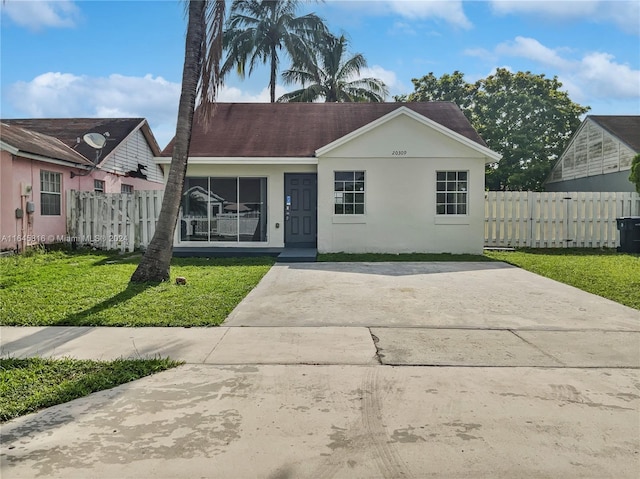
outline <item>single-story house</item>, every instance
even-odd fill
[[[414,103],[277,103],[273,104],[219,103],[207,130],[198,123],[193,128],[182,207],[174,245],[177,253],[182,248],[317,248],[318,252],[387,252],[398,253],[421,252],[482,253],[484,238],[484,187],[485,165],[500,160],[500,155],[490,150],[455,104],[446,102],[418,102]],[[169,164],[174,143],[173,139],[156,161],[160,164]]]
[[[60,242],[66,237],[66,192],[70,190],[116,193],[132,193],[137,190],[155,190],[164,188],[163,168],[154,161],[160,149],[146,120],[142,118],[74,119],[2,119],[0,123],[0,250],[21,249],[30,244]]]
[[[635,192],[635,186],[629,179],[631,164],[634,156],[640,152],[640,116],[601,116],[591,115],[586,117],[581,125],[571,138],[566,148],[554,166],[544,185],[545,191],[629,192]]]

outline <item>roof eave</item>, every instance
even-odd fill
[[[238,164],[247,165],[317,165],[319,160],[315,157],[188,157],[188,165],[206,164],[217,165],[236,165]],[[171,163],[171,157],[161,156],[155,156],[154,163],[161,165],[167,165]]]

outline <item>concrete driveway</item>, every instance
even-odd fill
[[[326,263],[276,264],[252,292],[238,306],[225,321],[224,326],[283,327],[305,327],[354,326],[368,328],[376,345],[380,363],[390,365],[591,367],[640,367],[640,311],[619,304],[503,263],[485,262],[470,263],[440,262],[436,263]]]
[[[268,272],[260,283],[230,315],[224,326],[331,326],[476,328],[574,330],[639,330],[640,312],[583,291],[499,262],[475,262],[399,263],[317,263],[277,264]]]
[[[2,353],[21,357],[37,354],[98,358],[168,355],[188,361],[185,366],[30,415],[2,425],[1,478],[25,477],[166,478],[186,477],[291,479],[296,478],[637,478],[640,467],[640,312],[500,263],[276,264],[220,328],[1,328]]]

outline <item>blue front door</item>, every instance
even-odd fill
[[[317,173],[285,173],[285,180],[285,247],[302,248],[315,248],[317,244]]]

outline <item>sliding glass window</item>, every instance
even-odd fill
[[[267,178],[213,177],[187,177],[185,181],[185,188],[182,199],[180,241],[232,242],[267,242]]]

